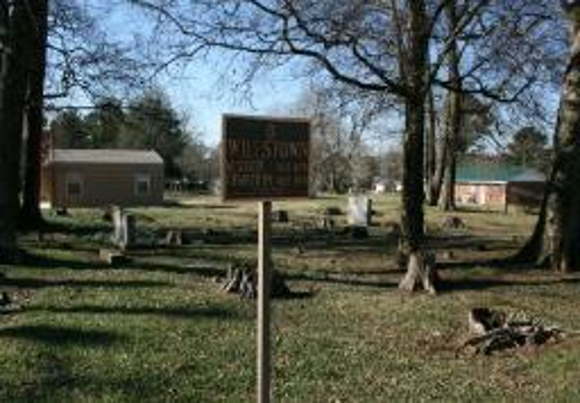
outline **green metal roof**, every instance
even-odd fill
[[[509,163],[495,162],[488,163],[482,162],[467,162],[458,164],[457,168],[456,177],[456,182],[530,182],[545,181],[545,176],[539,171],[533,168],[514,165]]]

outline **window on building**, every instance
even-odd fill
[[[142,174],[140,174],[136,176],[135,181],[135,191],[136,195],[141,196],[149,195],[151,190],[151,180],[150,175]]]
[[[68,174],[66,181],[66,192],[69,197],[78,197],[82,195],[83,188],[82,183],[82,179],[80,175],[76,174]]]

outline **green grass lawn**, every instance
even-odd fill
[[[484,266],[481,262],[489,258],[507,256],[521,244],[535,221],[535,216],[472,211],[456,213],[466,221],[467,229],[449,233],[438,228],[445,214],[429,209],[426,214],[433,246],[453,253],[440,273],[446,284],[439,296],[400,294],[396,285],[402,274],[394,261],[395,241],[384,224],[398,219],[398,201],[392,197],[375,197],[377,215],[368,240],[352,241],[338,233],[346,218],[339,215],[337,235],[319,234],[312,227],[317,216],[327,205],[347,209],[344,197],[327,198],[293,203],[275,203],[275,207],[289,210],[290,224],[275,224],[274,261],[299,297],[274,302],[274,392],[276,401],[303,402],[471,401],[580,401],[580,340],[573,337],[532,350],[509,351],[490,356],[472,356],[457,350],[466,337],[468,309],[481,305],[514,312],[523,312],[568,329],[578,329],[579,275],[563,276],[527,267],[504,269]],[[198,242],[180,247],[134,250],[132,264],[114,269],[98,263],[97,252],[110,229],[95,210],[73,210],[70,218],[49,218],[62,229],[40,242],[33,233],[23,236],[22,244],[33,257],[18,266],[0,266],[6,277],[0,287],[10,293],[22,310],[0,315],[0,402],[78,402],[253,401],[255,394],[255,303],[222,292],[215,280],[233,260],[254,258],[256,247],[252,240],[257,211],[255,204],[221,205],[215,198],[199,197],[171,207],[134,209],[139,226],[153,232],[179,228],[199,234]],[[232,243],[205,236],[210,229],[213,234],[236,234]],[[302,242],[305,250],[297,252],[295,242]]]

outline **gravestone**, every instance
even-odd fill
[[[126,214],[119,206],[114,206],[112,210],[112,215],[114,227],[114,232],[111,241],[117,247],[124,250],[129,248],[135,244],[135,234],[136,230],[135,217],[130,214]]]
[[[372,209],[372,200],[365,196],[359,196],[353,196],[349,197],[348,206],[348,223],[352,226],[366,227],[371,225]]]
[[[272,219],[274,222],[283,223],[287,223],[289,222],[289,218],[288,213],[286,210],[277,210],[272,212]]]
[[[324,215],[331,216],[342,215],[342,213],[341,209],[335,206],[331,206],[324,209]]]
[[[122,229],[122,238],[121,245],[122,249],[128,249],[135,245],[135,237],[136,223],[135,216],[130,214],[124,214],[122,221],[123,222]]]
[[[118,206],[112,206],[111,211],[112,219],[114,227],[114,231],[111,240],[113,244],[117,246],[121,244],[123,228],[123,210]]]
[[[99,249],[99,260],[103,262],[110,266],[117,266],[125,263],[129,261],[129,260],[121,251],[109,249]]]

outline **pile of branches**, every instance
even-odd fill
[[[534,347],[550,342],[557,341],[569,334],[556,326],[549,326],[536,319],[531,318],[523,314],[511,314],[486,308],[475,308],[469,312],[469,328],[472,335],[462,346],[462,348],[469,348],[476,354],[490,355],[494,352],[509,349],[524,347]]]
[[[258,292],[257,288],[258,276],[256,265],[245,262],[231,264],[228,268],[226,276],[223,284],[222,289],[229,293],[234,293],[238,294],[243,298],[253,299],[257,298]],[[292,294],[283,278],[277,271],[272,270],[271,298],[278,298],[287,297]]]

